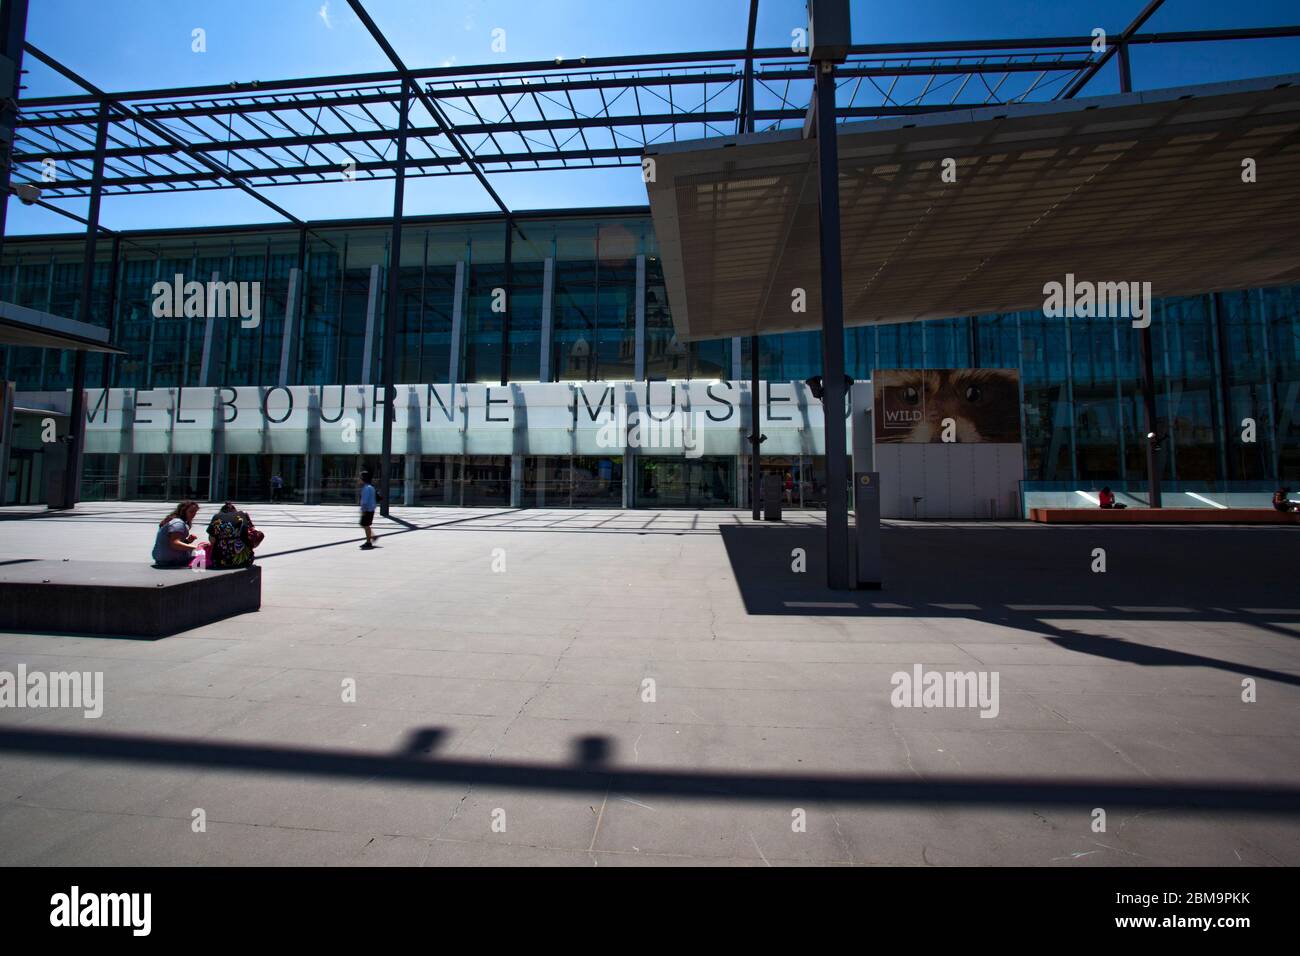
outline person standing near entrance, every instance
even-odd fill
[[[371,481],[371,475],[369,471],[362,471],[360,475],[360,525],[364,529],[366,540],[360,549],[367,550],[374,548],[374,537],[372,529],[373,518],[377,505],[377,493]]]
[[[280,502],[283,488],[283,480],[281,476],[277,474],[271,477],[272,502]]]

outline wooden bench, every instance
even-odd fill
[[[261,567],[256,565],[236,570],[159,569],[144,563],[121,563],[68,560],[17,560],[0,562],[0,630],[27,632],[50,632],[158,639],[238,614],[261,609]]]
[[[1094,508],[1031,508],[1029,516],[1030,520],[1047,524],[1154,524],[1300,524],[1300,512],[1284,513],[1271,508],[1148,508],[1106,509]]]

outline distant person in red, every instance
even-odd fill
[[[1291,490],[1286,487],[1280,487],[1274,494],[1272,500],[1273,507],[1280,512],[1292,512],[1297,511],[1300,506],[1293,502],[1290,502],[1287,497]]]
[[[1115,495],[1108,486],[1102,488],[1099,494],[1099,499],[1100,507],[1104,509],[1112,509],[1121,510],[1127,507],[1125,504],[1117,503]]]

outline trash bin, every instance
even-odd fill
[[[782,521],[783,485],[782,476],[777,473],[768,473],[763,476],[762,491],[762,498],[764,506],[764,519],[768,521]]]

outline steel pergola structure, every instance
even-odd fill
[[[750,0],[746,46],[741,49],[412,69],[404,63],[359,0],[348,3],[393,65],[390,71],[109,93],[25,39],[27,0],[13,0],[0,7],[0,56],[13,63],[13,87],[0,101],[0,241],[10,192],[86,226],[82,302],[89,302],[97,237],[112,236],[115,259],[122,238],[98,223],[102,197],[238,188],[300,230],[299,259],[303,257],[309,225],[263,193],[269,187],[363,181],[393,180],[392,246],[399,249],[406,178],[473,175],[505,218],[507,235],[521,231],[487,174],[640,166],[645,150],[656,143],[803,126],[814,95],[814,66],[801,49],[754,47],[757,0]],[[1107,37],[1100,52],[1094,35],[853,45],[821,102],[834,102],[834,122],[1075,97],[1113,57],[1118,57],[1122,91],[1130,89],[1129,51],[1136,46],[1300,37],[1300,25],[1205,31],[1139,33],[1164,0],[1150,0],[1130,24]],[[24,55],[33,58],[79,87],[82,93],[29,98],[18,95]],[[381,377],[391,400],[397,270],[390,270]],[[72,422],[83,418],[85,354],[78,351],[74,372]],[[386,414],[380,479],[387,514],[392,419]],[[81,431],[75,428],[68,463],[69,506],[75,502]],[[84,218],[51,201],[87,198]],[[1145,379],[1150,377],[1149,332],[1143,332]],[[761,439],[756,424],[750,437],[756,462]],[[750,344],[755,379],[758,365],[756,341]],[[1148,431],[1154,429],[1154,409],[1148,409]],[[509,305],[501,334],[508,339]],[[1153,471],[1153,502],[1159,499]]]

